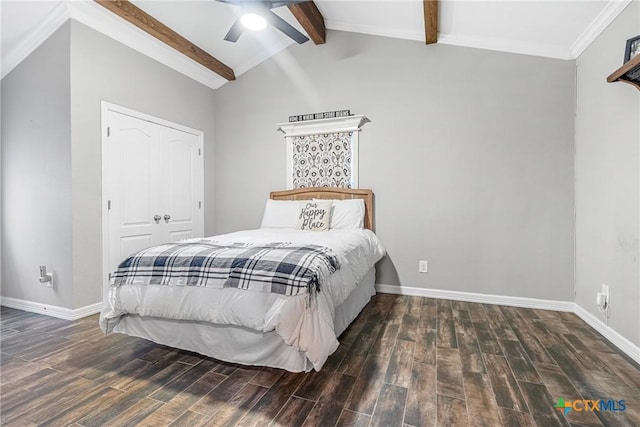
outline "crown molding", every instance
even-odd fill
[[[105,9],[93,1],[71,1],[67,0],[54,8],[41,24],[36,27],[15,49],[3,57],[2,66],[2,79],[45,41],[63,24],[69,19],[77,21],[141,53],[210,88],[215,89],[225,84],[226,80],[139,29]]]
[[[11,52],[3,57],[2,66],[2,78],[6,75],[27,57],[69,19],[79,22],[139,52],[212,89],[216,89],[224,85],[227,81],[196,62],[190,59],[131,24],[120,18],[93,1],[71,1],[67,0],[59,4],[46,18],[43,22],[39,25]],[[293,42],[289,40],[283,40],[270,49],[262,52],[249,58],[234,70],[236,75],[240,75],[263,62],[273,55],[289,47]]]
[[[507,39],[459,35],[455,35],[443,33],[438,33],[438,44],[443,44],[521,54],[567,60],[568,59],[574,59],[569,51],[557,45],[553,45],[533,43],[519,42]],[[355,25],[348,23],[338,21],[326,20],[326,26],[328,29],[341,31],[353,32],[372,35],[425,42],[425,35],[424,31],[409,31],[402,29],[387,28],[362,25]]]
[[[424,31],[409,31],[402,29],[378,27],[380,26],[361,25],[332,20],[325,20],[325,25],[327,29],[341,31],[352,32],[378,36],[419,41],[425,42],[425,35]]]
[[[440,33],[438,37],[438,44],[442,44],[505,52],[533,56],[545,57],[554,59],[569,60],[574,59],[569,50],[558,45],[545,44],[539,43],[530,43],[499,38],[493,38],[473,36],[445,34]]]
[[[1,74],[2,79],[55,32],[63,24],[70,18],[82,23],[103,34],[147,56],[212,89],[216,89],[228,82],[204,67],[111,13],[92,1],[73,1],[67,0],[56,6],[43,22],[39,25],[12,51],[3,56]],[[438,34],[438,43],[442,44],[569,60],[576,59],[633,0],[610,0],[603,10],[568,49],[555,45],[519,42],[506,39],[446,34],[442,33]],[[325,23],[327,29],[424,42],[424,32],[364,25],[357,25],[328,19]],[[236,74],[240,75],[293,44],[285,40],[267,52],[263,52],[248,59],[236,68]]]
[[[69,14],[72,19],[82,23],[103,34],[175,70],[212,89],[218,88],[228,81],[194,61],[190,59],[133,25],[119,17],[93,1],[67,1]]]
[[[46,40],[70,18],[66,4],[64,2],[56,6],[38,26],[21,42],[11,51],[4,55],[3,54],[2,63],[1,78],[3,78],[8,74]]]
[[[581,55],[584,51],[608,26],[633,0],[610,0],[603,10],[576,40],[571,46],[570,50],[572,58],[576,58]]]

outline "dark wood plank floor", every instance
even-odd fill
[[[197,426],[201,425],[282,426],[465,426],[640,426],[640,368],[573,314],[386,294],[376,296],[340,339],[341,345],[320,372],[294,374],[276,369],[239,366],[117,334],[105,336],[97,328],[97,315],[71,322],[2,307],[1,312],[1,425],[6,426],[46,425],[51,426]],[[599,399],[625,400],[625,411],[570,411],[564,414],[554,408],[559,398],[569,401]]]

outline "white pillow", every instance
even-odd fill
[[[332,206],[332,201],[310,200],[300,204],[298,219],[298,227],[300,230],[319,231],[329,230]]]
[[[331,215],[330,228],[333,229],[364,229],[365,205],[363,199],[332,199],[333,206]]]
[[[291,200],[276,200],[268,199],[266,204],[261,226],[261,228],[298,228],[298,217],[301,204],[299,201]]]

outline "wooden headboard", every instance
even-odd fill
[[[280,191],[275,191],[270,193],[270,198],[274,200],[297,200],[324,199],[364,199],[365,209],[364,227],[369,230],[373,230],[373,194],[372,190],[368,189],[328,188],[330,187],[312,187],[308,188],[302,188]]]

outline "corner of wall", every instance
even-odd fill
[[[73,282],[70,262],[71,256],[70,168],[69,69],[69,25],[63,25],[2,79],[2,204],[2,296],[68,308],[72,307]],[[48,270],[54,273],[54,287],[50,288],[38,282],[38,269],[39,265],[46,265]]]
[[[576,305],[588,323],[601,323],[611,334],[618,335],[635,346],[640,345],[640,269],[639,263],[640,209],[640,92],[630,86],[619,83],[606,83],[606,77],[622,64],[625,41],[640,31],[640,1],[628,2],[624,9],[576,59],[575,148],[575,175],[574,179],[576,216],[575,269],[574,288]],[[609,286],[613,303],[608,325],[601,320],[596,309],[595,298],[603,283]]]

